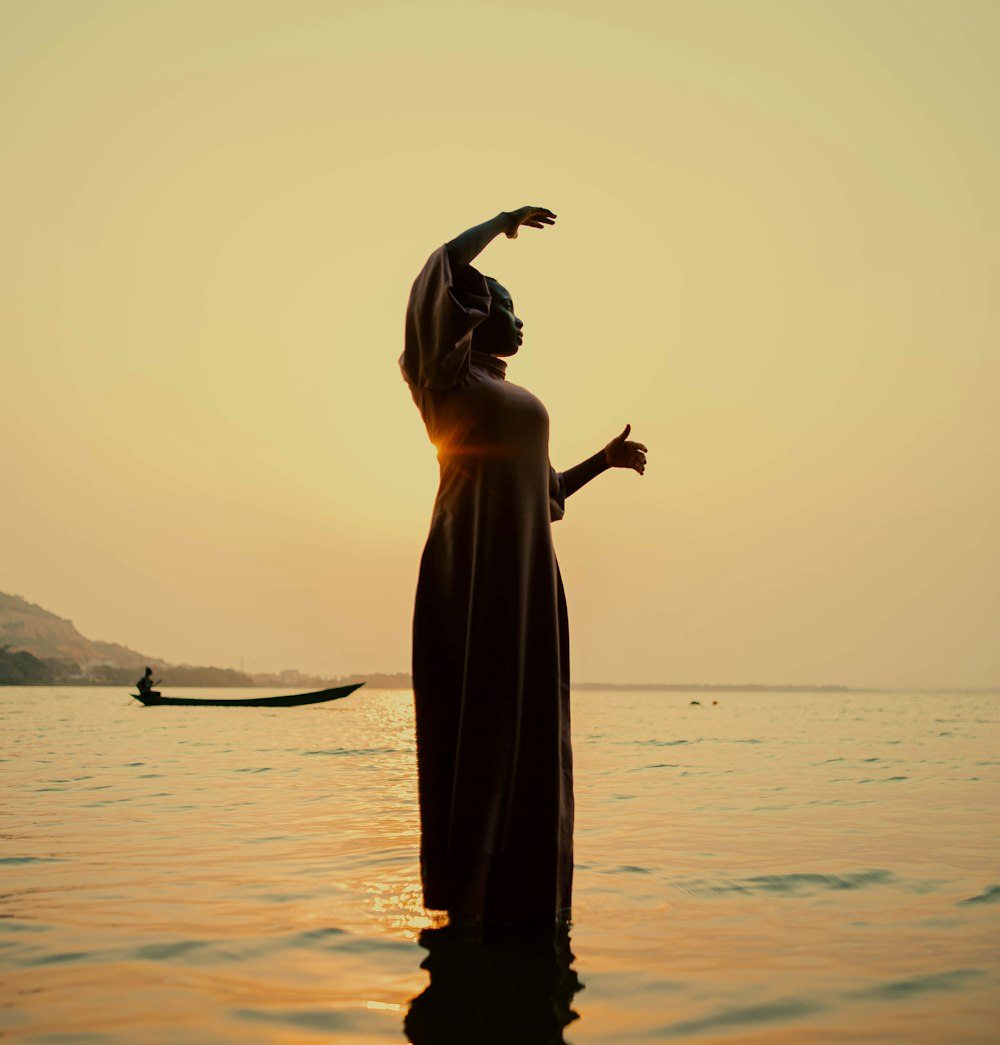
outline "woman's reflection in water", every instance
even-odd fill
[[[402,1029],[412,1045],[564,1045],[563,1028],[579,1017],[571,1008],[572,996],[583,987],[571,965],[573,959],[567,927],[539,932],[528,930],[493,933],[482,942],[449,927],[423,930],[418,942],[429,952],[421,967],[428,971],[431,983],[412,1001]]]

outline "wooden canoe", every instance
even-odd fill
[[[132,694],[133,697],[147,706],[174,705],[193,706],[241,707],[287,707],[319,703],[346,697],[365,683],[359,683],[310,693],[279,696],[228,699],[180,697],[165,697],[156,692],[145,695]]]

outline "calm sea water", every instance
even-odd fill
[[[433,1042],[705,1043],[997,1042],[1000,1038],[1000,697],[957,695],[719,694],[585,692],[573,697],[578,806],[576,899],[570,952],[515,939],[484,947],[448,940],[419,904],[411,694],[362,690],[340,703],[300,709],[142,708],[121,690],[0,688],[2,839],[0,854],[0,1038],[19,1042],[104,1045]]]

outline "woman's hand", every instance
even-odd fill
[[[644,444],[627,440],[631,426],[627,424],[622,433],[606,445],[604,450],[605,458],[610,467],[630,468],[642,475],[645,469],[647,448]]]
[[[542,228],[546,225],[553,225],[556,219],[556,215],[547,209],[540,207],[526,206],[507,214],[509,219],[505,233],[508,238],[515,239],[518,235],[518,230],[521,225],[526,225],[533,228]]]
[[[471,264],[487,245],[502,232],[510,239],[517,238],[518,228],[524,224],[537,229],[554,223],[557,216],[545,208],[526,206],[512,212],[501,212],[489,220],[467,230],[449,241],[446,246],[454,271]]]

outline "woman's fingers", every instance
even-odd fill
[[[626,439],[631,430],[631,425],[627,423],[622,432],[609,443],[605,450],[608,462],[614,467],[623,467],[632,469],[644,475],[647,448],[644,444]]]
[[[647,462],[644,454],[621,446],[614,448],[612,443],[605,451],[606,460],[610,467],[629,468],[643,473]]]
[[[528,207],[524,207],[514,213],[515,218],[521,223],[525,223],[532,224],[536,227],[541,227],[536,223],[553,224],[557,216],[545,207]]]
[[[542,228],[546,225],[553,225],[557,216],[546,208],[540,207],[526,206],[510,213],[510,224],[506,232],[507,238],[516,239],[519,227],[523,225],[534,228]]]
[[[640,475],[644,474],[646,462],[646,448],[644,444],[633,442],[628,442],[626,446],[629,452],[629,459],[630,467],[637,471]]]

